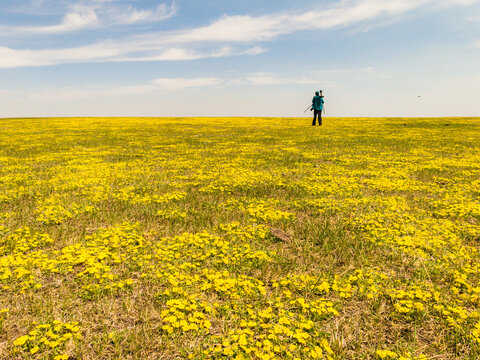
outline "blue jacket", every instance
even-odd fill
[[[312,102],[312,108],[315,110],[323,110],[324,100],[323,96],[319,96],[317,95],[313,97]]]

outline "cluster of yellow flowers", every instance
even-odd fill
[[[260,359],[293,358],[324,358],[324,354],[328,358],[333,353],[326,339],[322,337],[314,321],[310,320],[310,315],[315,314],[328,317],[338,315],[331,302],[323,300],[308,303],[302,298],[282,303],[281,298],[277,298],[275,303],[264,309],[255,309],[250,306],[246,306],[246,312],[242,312],[241,317],[235,320],[239,322],[237,330],[230,330],[227,337],[220,337],[217,344],[213,344],[204,350],[203,353],[213,358],[221,358],[225,355],[237,359],[246,359],[254,356]]]
[[[77,322],[63,323],[57,320],[51,322],[39,324],[34,324],[35,328],[25,335],[19,337],[12,343],[16,348],[22,351],[33,355],[37,353],[49,353],[54,360],[69,359],[69,354],[61,354],[67,344],[74,339],[81,339],[80,329]]]
[[[24,227],[16,230],[3,238],[0,249],[0,255],[11,254],[19,254],[19,255],[39,247],[43,247],[53,243],[53,239],[46,234],[42,234],[34,233],[28,227]]]
[[[77,215],[86,213],[90,213],[94,211],[95,207],[91,205],[81,205],[73,203],[66,207],[57,199],[51,198],[41,202],[35,212],[37,215],[36,221],[40,222],[47,225],[60,224],[65,221]]]
[[[212,324],[207,318],[206,314],[210,314],[214,313],[214,308],[207,303],[198,300],[198,297],[194,295],[190,295],[186,298],[180,299],[171,299],[166,302],[166,309],[161,313],[162,319],[165,324],[162,328],[165,331],[170,334],[174,332],[177,329],[182,332],[195,331],[203,330],[208,333]]]
[[[379,359],[394,360],[394,359],[401,360],[427,360],[427,357],[424,355],[416,356],[412,356],[408,354],[402,355],[399,354],[395,352],[388,350],[378,350],[377,349],[376,354]]]
[[[53,244],[53,240],[49,235],[45,234],[32,233],[31,228],[25,227],[11,232],[3,237],[0,241],[0,271],[0,292],[8,290],[18,291],[23,294],[28,288],[37,289],[41,288],[41,284],[35,281],[35,277],[31,267],[35,264],[44,264],[43,260],[45,257],[41,250],[37,249]]]
[[[276,209],[273,207],[279,203],[275,199],[261,200],[255,200],[244,198],[242,199],[228,199],[225,203],[219,204],[219,209],[231,212],[234,211],[241,211],[246,213],[253,219],[258,221],[261,223],[284,220],[293,220],[296,216],[292,213]]]
[[[182,200],[186,196],[186,192],[175,191],[159,195],[160,194],[154,194],[152,195],[146,194],[146,188],[139,188],[132,186],[127,186],[127,187],[119,189],[111,195],[115,198],[132,204],[142,204],[161,203],[165,203]]]
[[[170,209],[166,210],[159,210],[157,213],[157,215],[163,218],[168,219],[184,219],[187,217],[187,213],[186,211],[182,211],[175,209]]]

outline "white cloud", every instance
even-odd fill
[[[245,77],[246,81],[237,79],[229,82],[230,85],[262,86],[306,85],[310,88],[314,88],[321,84],[322,87],[331,89],[341,87],[337,81],[339,79],[330,79],[325,76],[325,72],[312,72],[310,77],[292,76],[294,77],[284,77],[268,72],[261,72],[248,75]],[[338,70],[338,72],[343,72],[342,70]]]
[[[1,89],[0,90],[0,97],[4,97],[8,96],[13,95],[13,92],[9,90]]]
[[[367,67],[359,68],[337,68],[321,70],[316,70],[312,73],[325,75],[328,74],[351,73],[355,72],[356,73],[371,73],[375,71],[374,67],[368,66]]]
[[[86,46],[80,47],[60,49],[36,50],[18,50],[5,47],[0,47],[0,68],[10,68],[30,66],[32,67],[71,63],[88,62],[110,62],[155,61],[185,61],[202,59],[207,58],[217,58],[231,56],[256,55],[267,50],[257,46],[245,49],[234,49],[228,46],[213,47],[207,50],[200,50],[178,47],[163,47],[153,44],[145,44],[132,40],[121,42],[107,41]]]
[[[109,59],[105,61],[123,62],[128,61],[181,61],[196,60],[206,58],[216,58],[237,55],[249,54],[248,51],[244,52],[234,52],[231,48],[226,46],[203,52],[194,50],[174,47],[161,51],[155,51],[155,48],[146,48],[141,46],[139,49],[149,52],[152,51],[156,53],[144,56],[135,55],[131,57],[127,56],[114,59]],[[134,51],[131,47],[129,50]]]
[[[225,46],[204,51],[175,47],[167,48],[147,47],[128,42],[124,43],[110,42],[104,42],[82,47],[46,50],[17,50],[6,47],[0,47],[0,68],[30,67],[85,62],[116,62],[149,61],[181,61],[196,60],[206,58],[216,58],[230,56],[253,55],[264,51],[262,48],[256,47],[244,50],[240,49],[235,49]]]
[[[221,79],[213,77],[209,77],[207,78],[159,78],[152,81],[152,84],[160,86],[162,88],[170,90],[179,90],[183,89],[190,88],[210,87],[219,85],[222,81]]]
[[[93,8],[86,6],[76,5],[71,12],[67,13],[64,17],[62,22],[58,25],[39,27],[33,27],[21,29],[22,28],[17,29],[21,32],[45,34],[62,33],[73,31],[98,25],[98,18]]]
[[[66,33],[83,29],[95,27],[99,25],[99,20],[94,7],[82,5],[74,5],[63,17],[60,23],[54,25],[38,26],[0,26],[0,35],[17,36],[27,36],[35,34],[55,34]]]
[[[108,58],[113,58],[121,54],[121,50],[113,46],[107,46],[109,45],[100,43],[88,46],[74,48],[45,50],[16,50],[6,47],[0,47],[0,68],[8,68],[30,66],[41,66],[57,64],[61,63],[78,62],[99,61]]]
[[[40,91],[20,92],[0,89],[0,97],[10,97],[15,96],[24,99],[24,98],[41,101],[49,102],[51,101],[56,102],[60,100],[77,100],[116,96],[129,96],[150,94],[162,91],[166,91],[170,92],[188,89],[215,87],[225,84],[225,80],[215,77],[206,77],[202,78],[158,78],[144,84],[110,87],[101,86],[82,89],[63,88],[56,88],[44,89]]]
[[[466,6],[475,4],[478,1],[476,0],[443,0],[441,4],[446,6],[453,5],[462,5]]]
[[[312,10],[307,12],[290,14],[281,13],[256,17],[248,15],[236,16],[225,16],[207,26],[177,32],[163,37],[163,41],[174,43],[207,42],[243,42],[266,41],[282,35],[304,30],[326,29],[346,26],[383,17],[389,17],[401,14],[432,2],[432,0],[365,0],[347,1],[343,0],[339,4],[323,10]]]
[[[120,8],[113,8],[110,13],[112,20],[114,20],[116,24],[123,24],[123,25],[140,23],[151,22],[156,22],[164,20],[169,18],[176,14],[176,8],[173,3],[172,6],[168,6],[165,4],[159,4],[156,9],[152,10],[142,10],[136,9],[130,6],[124,9]]]
[[[129,25],[140,23],[149,23],[158,22],[169,18],[175,15],[177,9],[173,3],[171,6],[165,4],[161,4],[152,9],[137,9],[131,6],[120,6],[112,3],[115,1],[86,1],[73,4],[68,10],[60,23],[54,25],[38,26],[22,26],[0,27],[0,34],[6,34],[12,36],[22,36],[52,34],[59,34],[88,29],[96,29],[110,26]]]
[[[99,88],[95,87],[87,89],[76,89],[66,88],[62,89],[58,88],[54,89],[46,89],[39,91],[34,91],[20,94],[15,94],[23,99],[27,99],[45,102],[54,102],[75,100],[75,101],[87,99],[97,99],[101,97],[145,95],[146,94],[153,93],[159,90],[158,86],[151,84],[140,84],[142,85],[137,85],[114,87],[105,87]]]
[[[267,50],[266,48],[259,46],[255,46],[253,47],[248,49],[243,52],[242,55],[258,55],[266,52]]]
[[[271,73],[260,72],[262,73],[255,73],[246,77],[246,78],[251,84],[258,85],[265,85],[286,84],[312,84],[316,83],[316,80],[304,78],[281,78]]]

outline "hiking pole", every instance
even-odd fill
[[[304,112],[304,113],[310,109],[311,109],[312,106],[310,105]]]

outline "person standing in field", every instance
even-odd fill
[[[318,115],[318,125],[321,126],[322,124],[322,113],[324,105],[324,98],[322,94],[322,90],[319,91],[321,92],[317,91],[316,90],[315,95],[312,100],[312,105],[311,110],[315,111],[314,112],[312,126],[315,126],[317,117]]]

